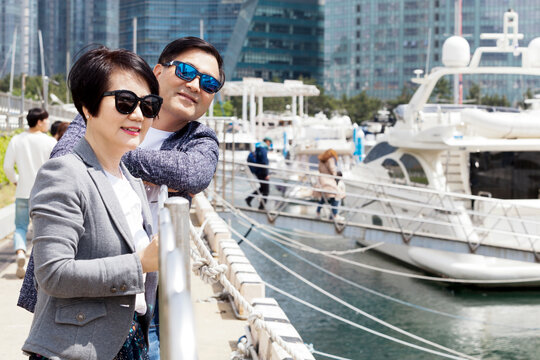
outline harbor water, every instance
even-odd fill
[[[392,359],[414,360],[421,359],[443,359],[444,357],[401,344],[370,333],[353,325],[360,325],[412,344],[437,351],[444,352],[380,324],[359,313],[358,309],[417,336],[478,359],[494,359],[516,360],[540,359],[538,352],[540,345],[540,289],[482,289],[457,285],[451,285],[387,274],[345,263],[320,254],[312,254],[285,246],[263,232],[254,230],[249,232],[248,240],[275,259],[314,284],[351,305],[346,307],[277,266],[254,249],[247,242],[242,242],[241,247],[264,280],[268,283],[309,303],[348,320],[354,324],[349,324],[312,309],[276,291],[266,288],[267,296],[276,298],[306,343],[312,344],[315,350],[348,359],[369,359],[373,360]],[[359,247],[353,239],[326,236],[315,234],[295,233],[286,235],[320,250],[345,250]],[[422,274],[415,270],[371,250],[366,252],[343,255],[348,260],[404,273]],[[243,234],[249,231],[243,224],[233,223],[233,227]],[[329,359],[325,356],[315,354],[316,359]]]

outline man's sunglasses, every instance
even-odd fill
[[[138,103],[140,102],[140,108],[144,117],[151,118],[155,118],[159,113],[163,100],[159,95],[150,94],[140,98],[133,92],[128,90],[116,90],[114,91],[108,91],[103,93],[102,97],[109,96],[115,96],[115,106],[118,112],[122,114],[131,114],[135,109]]]
[[[201,89],[208,93],[213,94],[219,91],[222,87],[222,83],[210,75],[201,73],[194,67],[191,65],[183,62],[177,61],[170,61],[170,62],[162,64],[164,66],[176,66],[175,73],[179,78],[190,82],[198,76],[200,77],[200,85]]]

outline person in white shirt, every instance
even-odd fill
[[[49,159],[49,156],[56,143],[54,138],[46,134],[49,126],[48,114],[46,110],[39,108],[34,108],[28,111],[27,122],[30,130],[14,136],[11,140],[6,151],[3,165],[4,171],[8,179],[17,186],[15,194],[15,223],[16,229],[13,236],[14,248],[17,258],[17,267],[16,274],[19,278],[23,278],[25,274],[26,250],[26,240],[27,230],[29,223],[29,197],[38,171],[42,164]],[[14,171],[17,165],[18,174]]]

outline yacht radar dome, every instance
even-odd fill
[[[470,58],[470,48],[469,44],[466,39],[460,36],[451,36],[444,42],[442,52],[442,61],[445,67],[465,67],[469,64]]]
[[[534,67],[540,67],[540,37],[536,37],[538,38],[534,38],[530,43],[529,42],[527,55],[528,55],[529,66]]]

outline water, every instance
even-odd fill
[[[271,241],[253,229],[248,238],[274,258],[325,290],[364,311],[404,330],[444,346],[480,359],[540,359],[538,352],[540,344],[540,289],[500,290],[490,290],[428,282],[385,274],[346,264],[337,260],[288,248]],[[444,359],[442,357],[405,346],[369,333],[315,311],[271,289],[266,289],[267,296],[276,298],[306,343],[312,343],[316,350],[350,359]],[[269,261],[244,242],[241,247],[264,280],[269,283],[304,300],[353,322],[417,345],[435,349],[381,325],[339,304],[295,278]],[[412,273],[418,272],[374,251],[345,255],[348,259],[383,268]],[[353,240],[333,237],[329,238],[316,235],[308,238],[302,237],[295,238],[306,244],[322,250],[343,250],[357,247]],[[355,283],[355,287],[319,270],[303,261],[295,254]],[[371,293],[366,288],[410,304],[405,305]],[[241,225],[233,223],[233,227],[243,234],[248,230]],[[328,359],[323,356],[315,355],[316,359]]]

